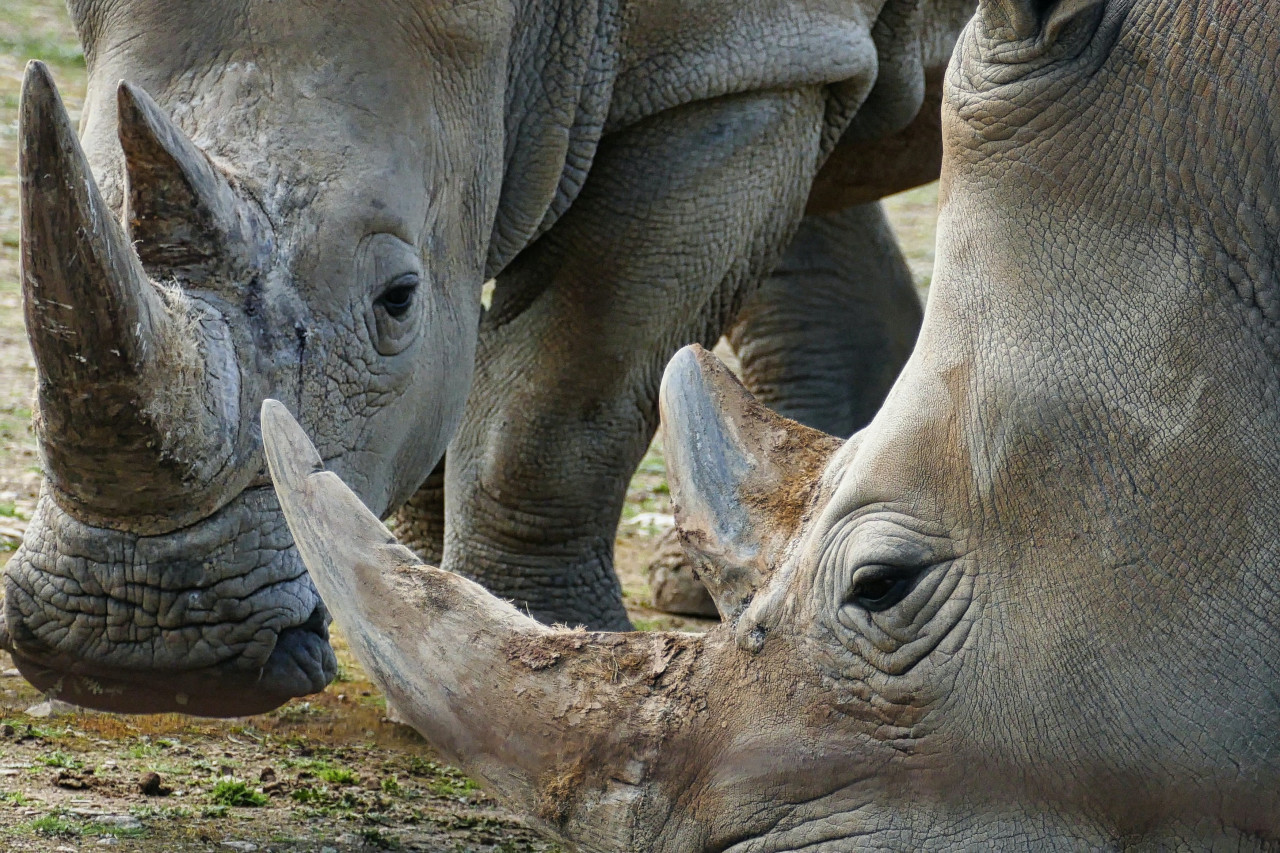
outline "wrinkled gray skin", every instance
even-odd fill
[[[841,207],[929,177],[930,158],[906,157],[869,178],[855,167],[866,158],[908,149],[930,66],[947,51],[969,4],[950,0],[791,2],[624,0],[347,2],[329,5],[158,0],[72,0],[69,6],[87,52],[89,87],[78,142],[46,70],[33,64],[24,87],[21,135],[24,306],[40,384],[36,424],[48,479],[23,547],[9,564],[0,641],[32,683],[74,702],[114,710],[243,715],[322,688],[334,671],[323,607],[294,549],[263,469],[256,408],[270,394],[297,411],[327,461],[379,516],[406,502],[437,464],[451,435],[447,565],[467,571],[544,619],[626,626],[609,552],[627,478],[652,434],[660,368],[681,344],[713,341],[733,320],[792,238],[825,155],[840,143],[790,268],[838,270],[846,258],[820,238]],[[759,388],[795,382],[797,403],[824,395],[805,386],[796,333],[779,327],[783,313],[768,310],[736,331]],[[898,342],[865,373],[874,400],[915,331],[914,305],[879,315],[880,339]],[[901,268],[877,208],[862,206],[845,223],[874,248],[869,269]],[[861,354],[836,347],[846,364],[806,380],[828,388],[862,367]],[[440,505],[401,515],[406,530],[440,530]],[[760,304],[802,305],[784,274]],[[857,275],[815,273],[815,289],[840,289]],[[494,308],[481,316],[480,285],[498,274]],[[904,278],[888,276],[882,303],[903,302]],[[832,313],[862,310],[841,297]]]
[[[319,463],[279,405],[263,409],[270,464],[295,539],[325,600],[398,705],[430,740],[547,829],[582,850],[842,851],[856,849],[1276,849],[1280,841],[1280,345],[1276,332],[1280,197],[1280,3],[1275,0],[984,0],[948,72],[938,265],[918,345],[883,407],[864,431],[841,443],[767,412],[707,353],[690,347],[670,362],[660,396],[677,522],[726,621],[708,634],[593,634],[543,628],[460,578],[414,562]]]

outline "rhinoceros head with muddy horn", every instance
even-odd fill
[[[753,851],[883,849],[1268,849],[1280,842],[1280,341],[1280,86],[1277,0],[983,0],[948,71],[938,264],[918,346],[871,425],[842,443],[763,410],[708,353],[686,348],[669,365],[660,396],[676,520],[725,621],[710,633],[597,634],[543,627],[465,580],[418,563],[341,484],[279,403],[262,412],[271,470],[304,561],[364,663],[427,739],[549,832],[584,850]]]

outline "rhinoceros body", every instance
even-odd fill
[[[293,547],[263,465],[256,411],[267,395],[289,402],[327,460],[380,516],[407,502],[438,463],[450,438],[448,539],[437,477],[401,513],[400,526],[422,547],[545,619],[626,627],[610,547],[627,479],[654,428],[660,368],[681,344],[718,337],[779,256],[804,211],[818,166],[837,148],[799,250],[735,331],[757,388],[794,387],[795,412],[850,430],[888,385],[914,334],[919,315],[902,262],[876,207],[841,208],[927,175],[934,160],[901,145],[927,89],[928,69],[948,51],[968,2],[587,0],[306,4],[115,0],[68,4],[85,46],[90,81],[80,134],[71,127],[46,70],[29,69],[22,106],[23,270],[27,326],[39,368],[37,428],[48,481],[23,547],[9,564],[1,639],[30,680],[75,702],[119,710],[244,714],[323,687],[334,671],[323,607]],[[886,286],[867,313],[842,270],[850,254]],[[821,326],[841,369],[812,372],[796,342]],[[871,356],[833,333],[863,322]],[[867,394],[826,393],[852,370]],[[898,167],[859,172],[898,145]],[[498,275],[492,310],[481,312],[481,284]]]
[[[704,351],[685,349],[669,364],[661,396],[669,468],[681,534],[726,621],[708,634],[592,634],[544,628],[461,578],[415,562],[328,472],[278,405],[263,410],[269,458],[289,523],[321,593],[400,706],[425,735],[551,832],[586,850],[1117,849],[1275,849],[1280,841],[1280,345],[1276,332],[1280,247],[1280,4],[1272,0],[985,0],[960,41],[947,78],[938,265],[918,344],[884,405],[866,428],[844,442],[770,414]],[[408,638],[394,629],[412,619],[425,628]]]

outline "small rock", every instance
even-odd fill
[[[255,853],[258,849],[258,845],[247,841],[232,841],[224,840],[221,846],[235,850],[241,853]]]
[[[94,819],[96,823],[106,826],[117,828],[124,830],[136,830],[142,828],[142,823],[137,817],[126,814],[107,814],[98,816]]]
[[[46,718],[73,713],[79,710],[77,706],[55,699],[49,699],[25,709],[26,716],[37,718]]]
[[[669,532],[658,544],[655,554],[647,568],[654,608],[663,612],[712,618],[718,617],[718,612],[714,602],[707,589],[693,573],[682,546],[676,536]]]
[[[101,838],[96,842],[97,846],[107,847],[119,845],[119,839],[111,836],[106,836]]]
[[[338,849],[331,846],[324,846],[320,848],[319,853],[338,853]]]
[[[11,678],[20,677],[21,673],[17,668],[8,668],[0,672],[0,677],[5,678]]]
[[[166,796],[172,792],[172,789],[164,786],[160,775],[155,772],[148,772],[140,777],[139,782],[139,788],[142,794],[149,796]]]
[[[675,524],[674,516],[666,513],[647,512],[638,514],[632,518],[624,522],[625,524],[648,529],[659,534],[665,533],[673,528]]]

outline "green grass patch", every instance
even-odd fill
[[[131,758],[141,760],[155,757],[161,753],[163,749],[167,748],[167,744],[163,741],[153,741],[149,738],[143,737],[136,742],[130,745],[126,750],[126,755]]]
[[[432,794],[439,797],[462,797],[479,790],[479,786],[456,768],[418,757],[410,758],[409,769],[413,775],[425,778],[425,787]]]
[[[388,835],[376,827],[367,827],[360,830],[360,835],[365,845],[374,847],[383,850],[398,850],[402,849],[402,843],[397,839]]]
[[[346,768],[340,767],[328,767],[316,771],[316,775],[322,780],[331,784],[340,785],[354,785],[359,783],[357,775],[352,771]]]
[[[297,788],[290,792],[290,796],[293,801],[300,804],[314,806],[323,805],[327,803],[329,799],[327,793],[316,788],[308,786],[308,787]]]
[[[78,837],[81,833],[81,828],[72,821],[59,814],[49,814],[36,819],[28,825],[29,829],[36,834],[51,837],[61,837],[65,838]]]
[[[61,769],[77,770],[83,768],[83,761],[71,755],[60,750],[56,750],[50,753],[35,757],[35,762],[46,766]]]
[[[210,800],[213,804],[230,807],[261,807],[267,804],[268,800],[267,796],[260,791],[256,790],[244,781],[229,776],[218,779],[215,783],[209,795]]]

